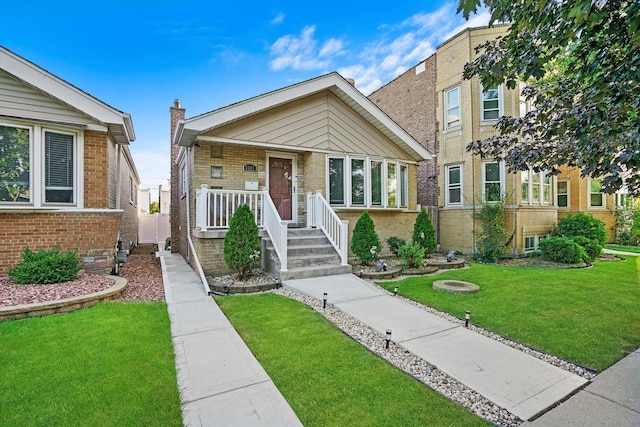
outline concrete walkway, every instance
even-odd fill
[[[533,419],[537,416],[586,385],[587,380],[484,336],[441,318],[392,296],[371,284],[351,274],[318,278],[284,281],[283,286],[319,299],[323,298],[324,291],[329,295],[327,302],[383,334],[388,329],[392,330],[392,341],[428,362],[447,374],[525,421]]]
[[[198,276],[180,254],[160,253],[166,301],[168,305],[176,361],[177,379],[181,398],[183,422],[187,426],[302,426],[295,414],[267,374],[211,297],[207,296]]]
[[[532,422],[523,424],[523,426],[538,427],[560,426],[571,427],[597,426],[636,427],[640,426],[640,348],[600,374],[585,388],[565,402]]]

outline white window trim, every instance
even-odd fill
[[[526,235],[524,236],[523,247],[523,253],[526,254],[530,254],[535,252],[539,250],[539,243],[543,240],[549,237],[548,234],[532,234],[530,235]],[[534,247],[532,248],[528,248],[526,247],[526,243],[528,238],[533,238],[534,240]]]
[[[599,192],[602,196],[602,205],[600,206],[592,206],[591,203],[591,195],[596,193],[591,193],[591,184],[592,178],[588,178],[586,183],[587,187],[587,195],[588,209],[599,210],[605,210],[606,208],[606,193]],[[602,180],[600,179],[595,179],[600,181]]]
[[[570,208],[570,182],[567,178],[566,180],[562,179],[564,180],[557,180],[556,183],[556,190],[555,194],[556,198],[556,205],[557,205],[559,209],[561,209],[565,210]],[[558,202],[558,197],[562,195],[566,195],[567,201],[567,206],[560,206]],[[558,186],[560,182],[565,182],[566,184],[566,194],[564,193],[559,193]]]
[[[327,200],[331,206],[341,207],[349,205],[350,200],[350,195],[347,194],[347,188],[350,194],[350,183],[351,181],[349,172],[351,171],[350,162],[345,155],[328,155],[326,158],[326,164],[325,168],[326,172],[326,195]],[[344,203],[340,204],[331,204],[330,186],[330,182],[329,165],[331,159],[343,159],[343,174],[342,178],[343,186],[343,195]],[[347,160],[349,163],[347,166]],[[349,187],[346,186],[349,184]]]
[[[546,172],[536,172],[531,169],[527,171],[521,171],[521,174],[528,173],[527,192],[528,197],[527,201],[523,201],[521,196],[520,201],[520,205],[533,205],[548,206],[552,204],[553,196],[553,178]],[[544,191],[546,185],[549,189],[549,195],[550,197],[548,201],[544,201]],[[534,199],[533,197],[535,184],[538,186],[538,198]],[[545,177],[549,177],[549,184],[544,184]],[[538,176],[538,183],[534,182],[534,176]],[[521,191],[522,189],[522,180],[521,182]]]
[[[186,163],[183,163],[180,167],[180,191],[181,197],[185,197],[187,193],[187,188],[186,190],[187,185],[186,178],[187,178]]]
[[[500,179],[499,183],[500,187],[500,198],[503,199],[505,195],[505,170],[503,161],[498,162],[492,161],[486,161],[482,163],[482,200],[486,201],[486,197],[485,193],[486,187],[486,170],[485,165],[491,163],[498,163],[499,167],[500,175]],[[500,203],[497,201],[487,201],[489,203]]]
[[[445,166],[445,206],[462,206],[463,204],[463,171],[462,164],[453,164]],[[459,168],[460,181],[458,185],[459,185],[460,189],[460,202],[451,202],[449,194],[450,187],[449,176],[449,170],[452,168]]]
[[[398,188],[400,198],[399,201],[399,207],[408,208],[409,202],[409,196],[408,192],[409,182],[409,170],[407,165],[399,163],[399,168],[399,190]],[[404,168],[404,174],[401,172]],[[403,204],[403,200],[407,202]]]
[[[462,125],[462,118],[461,95],[461,89],[460,85],[455,87],[452,87],[443,91],[443,95],[444,99],[443,101],[444,109],[444,115],[443,119],[444,129],[446,131],[453,129],[459,129]],[[455,90],[459,91],[458,92],[458,99],[459,119],[459,123],[454,125],[449,125],[448,120],[448,113],[449,109],[448,100],[447,94]]]
[[[329,159],[344,159],[344,173],[343,177],[345,188],[345,204],[331,204],[331,206],[338,208],[370,209],[385,208],[408,208],[409,200],[409,194],[408,163],[395,160],[382,159],[377,157],[354,155],[327,154],[325,164],[326,177],[325,184],[325,193],[330,204],[329,188],[330,190],[329,163]],[[365,199],[365,203],[354,205],[352,199],[351,160],[363,160],[365,175],[364,179]],[[372,205],[372,191],[371,162],[381,162],[381,205]],[[396,204],[391,206],[388,203],[388,165],[394,164],[396,171],[396,179],[397,183],[396,194]],[[407,206],[401,206],[401,187],[399,183],[400,175],[400,170],[403,166],[407,168],[406,196]]]
[[[484,89],[481,83],[480,86],[480,120],[481,124],[487,123],[491,123],[491,124],[495,123],[498,119],[504,115],[504,109],[503,105],[504,101],[503,90],[503,86],[501,85],[497,86],[498,96],[498,117],[494,119],[485,119],[484,116],[485,111],[484,106],[484,101],[483,99]]]
[[[29,129],[30,187],[30,202],[0,202],[0,209],[43,208],[70,209],[84,209],[84,131],[51,125],[44,125],[19,121],[3,120],[0,125],[25,129]],[[72,135],[74,144],[74,162],[73,203],[59,203],[45,202],[45,183],[44,179],[45,157],[45,151],[44,147],[45,135],[46,131],[61,134]]]

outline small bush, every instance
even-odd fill
[[[572,238],[575,242],[581,246],[585,251],[588,261],[592,261],[598,258],[598,257],[602,252],[603,247],[595,240],[590,239],[581,236],[577,236]]]
[[[80,263],[77,257],[77,251],[72,251],[61,253],[59,246],[49,250],[40,249],[38,252],[33,252],[27,247],[25,247],[22,254],[23,261],[9,271],[8,275],[15,283],[22,284],[46,284],[66,282],[76,279],[78,273],[81,269]]]
[[[394,236],[387,238],[387,243],[388,245],[390,250],[397,256],[399,256],[399,251],[398,253],[399,248],[406,244],[406,242],[404,239]]]
[[[398,251],[399,255],[403,259],[405,269],[406,267],[413,268],[422,267],[426,250],[417,243],[410,244],[406,244],[400,247]]]
[[[594,217],[583,212],[577,212],[579,213],[570,214],[561,218],[554,234],[554,236],[561,237],[576,237],[580,236],[585,237],[588,239],[595,240],[603,247],[607,242],[607,234],[604,222]]]
[[[552,237],[542,240],[539,244],[539,248],[543,257],[544,258],[550,261],[571,264],[577,264],[583,262],[587,257],[585,250],[571,238],[563,237]]]
[[[247,204],[239,206],[231,219],[227,233],[225,237],[223,250],[225,262],[228,268],[238,273],[239,279],[244,280],[248,278],[253,268],[257,265],[261,252],[261,245],[258,228],[255,222],[254,216]]]
[[[424,248],[426,253],[431,253],[436,251],[437,247],[435,231],[428,212],[423,207],[415,220],[412,238],[412,243],[417,244],[421,247]]]
[[[361,264],[365,265],[378,259],[378,255],[381,249],[379,238],[375,230],[375,224],[366,210],[359,218],[354,227],[352,236],[351,249],[354,254],[359,258]]]

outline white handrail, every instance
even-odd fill
[[[263,227],[266,230],[270,237],[275,250],[280,260],[280,271],[287,271],[287,239],[288,223],[280,218],[279,214],[271,198],[265,189],[262,199]]]
[[[262,200],[265,193],[257,191],[209,189],[206,184],[202,184],[200,189],[196,191],[196,227],[202,230],[213,229],[224,229],[229,227],[230,221],[238,207],[243,204],[247,204],[253,213],[257,225],[261,228],[263,219],[261,210]]]
[[[317,190],[315,194],[311,193],[307,193],[307,217],[308,226],[320,228],[325,234],[340,256],[342,265],[348,265],[347,256],[348,252],[347,243],[348,221],[341,220],[326,200],[322,195],[321,191]]]

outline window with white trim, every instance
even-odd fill
[[[527,100],[525,95],[523,95],[523,91],[527,84],[519,81],[519,107],[520,117],[524,117],[526,114],[534,109],[534,102],[531,100]]]
[[[569,208],[569,188],[568,181],[564,180],[559,180],[557,183],[557,204],[559,208]]]
[[[502,103],[500,95],[501,91],[499,87],[494,87],[485,90],[481,90],[481,120],[486,121],[497,120],[501,115],[501,105]]]
[[[446,198],[446,205],[462,205],[462,169],[461,165],[451,165],[445,167],[446,171],[446,189],[447,189],[445,194]]]
[[[47,128],[37,124],[28,126],[7,123],[0,125],[0,193],[0,205],[26,205],[36,207],[48,205],[63,206],[81,206],[81,195],[78,189],[79,176],[81,172],[80,159],[82,151],[80,133]]]
[[[444,92],[445,103],[445,115],[444,120],[445,126],[445,130],[448,129],[459,126],[461,125],[460,102],[460,87],[456,87],[451,89]]]
[[[355,207],[408,207],[408,166],[402,162],[355,156],[332,156],[327,156],[327,190],[329,203],[334,206]]]
[[[551,203],[551,176],[545,172],[536,172],[531,169],[527,171],[521,171],[521,204],[545,204],[547,205]]]
[[[605,208],[605,198],[602,192],[602,179],[589,179],[589,208]]]
[[[527,254],[532,253],[538,251],[539,243],[548,237],[548,233],[544,235],[535,235],[525,236],[524,243],[524,253]]]
[[[488,203],[501,201],[504,193],[504,177],[503,164],[500,162],[483,162],[482,172],[483,186],[483,200]]]
[[[187,165],[183,164],[180,169],[181,181],[181,196],[186,196],[187,190],[187,177],[186,166]]]

